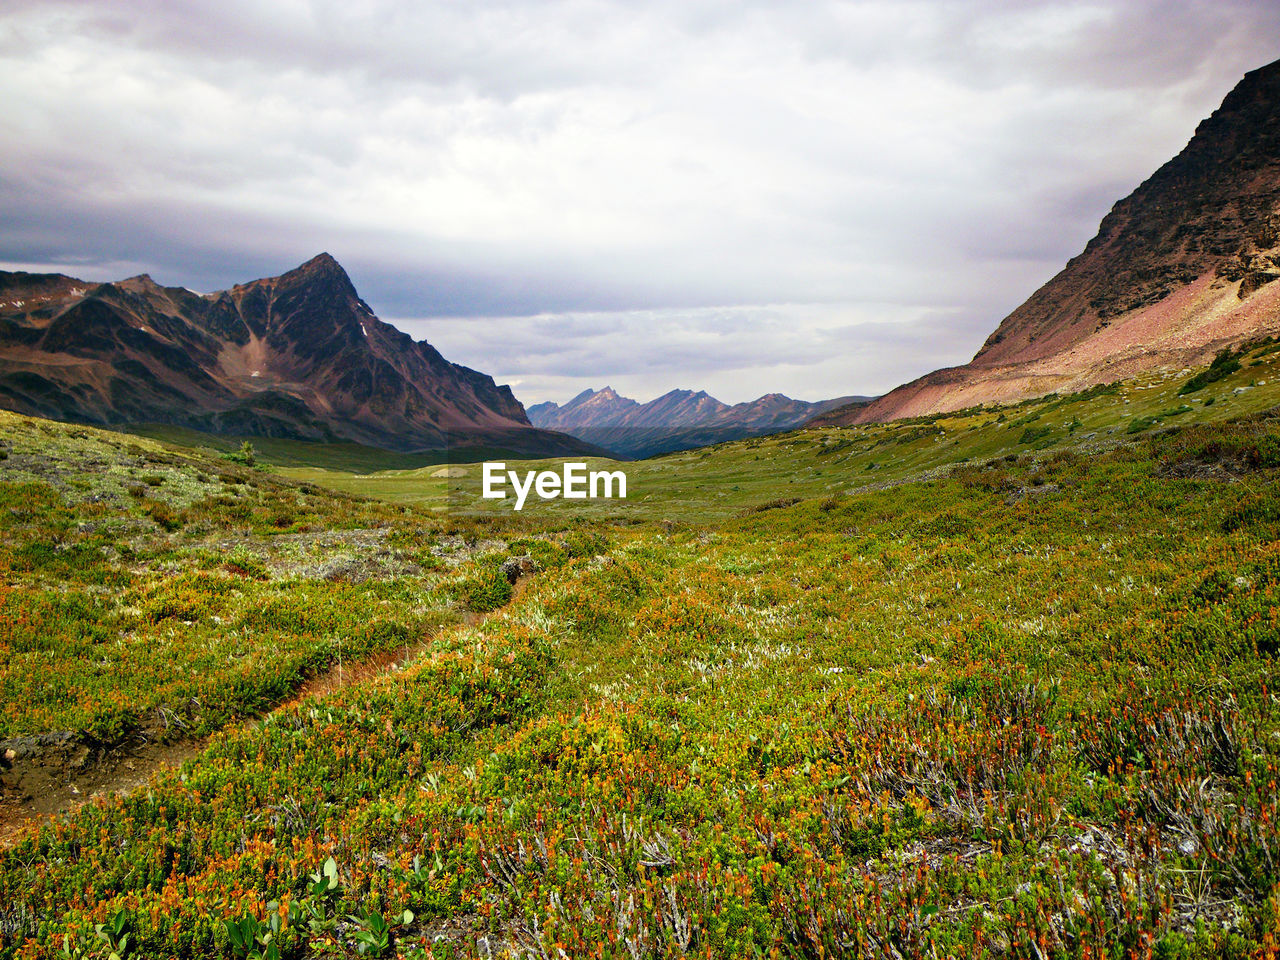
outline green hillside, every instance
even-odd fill
[[[1187,370],[1157,373],[1071,395],[866,426],[809,430],[735,442],[629,463],[587,460],[592,468],[624,469],[628,477],[628,500],[573,501],[529,499],[521,513],[553,513],[606,520],[670,520],[694,523],[727,519],[746,509],[790,499],[834,496],[879,488],[888,484],[943,475],[956,464],[1067,449],[1095,452],[1111,449],[1143,435],[1190,422],[1220,422],[1280,405],[1280,344],[1264,341],[1242,351],[1223,376],[1187,393],[1185,388],[1199,375]],[[453,512],[511,511],[513,500],[482,500],[480,466],[455,464],[452,478],[445,479],[440,466],[379,471],[375,466],[345,471],[326,463],[321,467],[284,466],[282,475],[396,503],[410,503]],[[562,460],[508,461],[511,470],[558,469]]]
[[[1274,694],[1280,635],[1280,436],[1272,345],[1260,344],[1186,389],[1197,370],[1017,405],[887,425],[799,432],[630,464],[627,501],[538,501],[518,515],[478,498],[479,467],[451,478],[435,467],[365,473],[291,465],[256,471],[206,451],[8,415],[1,418],[0,559],[6,572],[0,621],[4,848],[0,855],[0,957],[404,957],[1266,956],[1280,928],[1280,714]],[[163,742],[182,750],[124,796],[105,791],[64,816],[21,825],[33,802],[7,785],[28,754],[56,765],[52,732],[84,749],[58,772],[73,779],[107,753]]]

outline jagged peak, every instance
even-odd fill
[[[144,291],[155,291],[163,288],[153,279],[149,273],[141,273],[123,280],[101,285],[104,287],[111,288],[131,293],[138,293]]]
[[[284,283],[295,281],[310,281],[327,278],[338,280],[351,288],[353,295],[357,296],[349,276],[339,262],[330,253],[322,252],[297,266],[278,275],[262,277],[258,279],[234,284],[230,289],[236,291],[257,286]]]
[[[326,252],[322,252],[277,278],[282,281],[291,280],[333,280],[351,288],[352,294],[355,295],[354,287],[347,272],[333,256]]]
[[[706,401],[722,406],[722,402],[702,390],[697,391],[681,388],[676,388],[658,397],[649,403],[666,406],[689,403],[697,404]]]
[[[298,269],[306,270],[311,269],[331,269],[333,268],[342,269],[336,258],[327,252],[322,251],[301,265]]]

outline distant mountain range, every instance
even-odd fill
[[[1280,330],[1280,246],[1280,65],[1279,61],[1247,74],[1211,116],[1200,124],[1186,147],[1110,211],[1083,252],[1005,319],[967,365],[939,370],[900,387],[869,404],[825,413],[814,424],[872,422],[962,408],[983,403],[1078,390],[1155,368],[1201,365],[1223,346]]]
[[[59,274],[0,272],[0,406],[26,414],[101,425],[173,424],[224,434],[354,442],[399,451],[499,450],[526,456],[575,455],[599,451],[578,439],[532,426],[509,387],[496,385],[491,377],[446,360],[426,342],[418,342],[375,316],[333,256],[321,254],[285,274],[202,295],[180,287],[163,287],[144,275],[112,283],[89,283]]]
[[[600,391],[586,390],[562,406],[550,401],[528,407],[529,419],[534,425],[563,432],[630,457],[642,458],[683,449],[788,430],[832,408],[867,402],[870,398],[845,397],[814,403],[795,400],[773,392],[750,402],[728,405],[701,391],[673,390],[645,404],[619,395],[607,386]]]

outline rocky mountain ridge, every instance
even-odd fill
[[[1220,347],[1280,331],[1280,248],[1280,60],[1245,75],[1216,111],[1199,125],[1187,146],[1109,212],[1085,250],[999,324],[969,364],[938,370],[898,388],[866,406],[822,417],[821,423],[872,422],[957,409],[988,402],[1008,402],[1048,393],[1074,391],[1158,368],[1177,368],[1205,363]]]
[[[530,455],[577,454],[591,450],[579,440],[533,427],[511,390],[484,374],[445,360],[436,350],[378,319],[335,259],[324,252],[289,272],[202,295],[181,287],[163,287],[146,274],[111,283],[94,284],[57,274],[0,273],[0,406],[25,414],[103,425],[165,423],[228,434],[353,442],[394,450],[415,451],[492,447]]]
[[[599,391],[587,389],[562,406],[552,402],[533,405],[527,410],[532,423],[545,428],[558,430],[629,456],[640,458],[724,441],[764,435],[790,429],[827,410],[867,399],[847,397],[813,403],[791,399],[779,393],[767,394],[755,400],[733,405],[725,404],[703,391],[673,390],[645,404],[619,395],[609,386]]]

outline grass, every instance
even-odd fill
[[[261,464],[307,468],[318,467],[329,470],[362,473],[390,470],[407,470],[456,462],[460,455],[471,458],[502,457],[505,453],[499,448],[467,448],[463,450],[404,453],[380,449],[349,442],[316,442],[279,438],[222,436],[166,424],[147,424],[128,427],[128,433],[166,443],[197,449],[214,456],[232,454],[246,441],[252,443]]]
[[[468,599],[504,546],[496,540],[483,558],[431,518],[406,515],[402,508],[322,490],[203,455],[107,432],[0,414],[7,456],[0,491],[0,645],[0,738],[66,730],[110,744],[143,730],[150,736],[196,737],[283,700],[306,679],[346,656],[350,660],[409,645],[478,607]]]
[[[438,611],[452,617],[404,667],[276,711],[254,726],[227,725],[200,754],[127,797],[102,798],[29,834],[0,856],[0,958],[102,954],[96,925],[140,956],[246,956],[272,945],[279,956],[726,956],[1268,956],[1280,927],[1280,721],[1274,696],[1280,639],[1280,419],[1258,411],[1275,405],[1268,355],[1246,355],[1244,368],[1214,384],[1214,405],[1176,398],[1192,371],[1071,396],[892,425],[803,432],[630,464],[632,499],[574,505],[552,500],[516,516],[470,500],[473,476],[423,478],[413,471],[331,477],[349,491],[382,492],[382,503],[323,492],[300,467],[201,484],[215,462],[160,446],[122,464],[107,434],[49,441],[73,462],[82,441],[103,463],[61,488],[29,478],[35,452],[5,437],[18,473],[5,500],[9,590],[22,592],[5,625],[55,617],[64,654],[24,668],[45,678],[92,658],[128,624],[181,624],[156,660],[186,664],[204,647],[251,633],[358,637],[379,617],[404,625]],[[186,493],[163,499],[180,525],[168,530],[129,489],[176,457],[193,457]],[[542,569],[512,597],[499,564],[526,555]],[[355,574],[332,581],[303,572],[336,561]],[[98,514],[119,554],[91,539]],[[279,668],[261,660],[239,675],[273,677]],[[106,697],[121,679],[103,676],[89,688]],[[110,503],[92,499],[110,483],[122,490]],[[447,481],[448,492],[414,489],[428,479]],[[478,624],[463,613],[507,606]]]
[[[885,424],[811,430],[727,443],[635,462],[588,459],[591,469],[620,469],[628,475],[628,500],[567,501],[530,498],[522,514],[630,523],[661,521],[698,523],[727,519],[747,509],[780,499],[837,496],[909,480],[941,476],[959,464],[1064,449],[1107,450],[1136,435],[1185,421],[1218,422],[1263,410],[1280,403],[1280,354],[1264,341],[1239,355],[1250,366],[1234,371],[1191,398],[1179,396],[1183,386],[1197,375],[1190,371],[1166,371],[1061,397],[1053,395],[1007,407],[987,407]],[[513,500],[482,500],[479,464],[456,464],[448,477],[438,465],[416,469],[344,471],[312,467],[281,467],[280,474],[334,489],[458,515],[485,512],[511,512]],[[508,470],[558,469],[562,460],[508,461]]]

